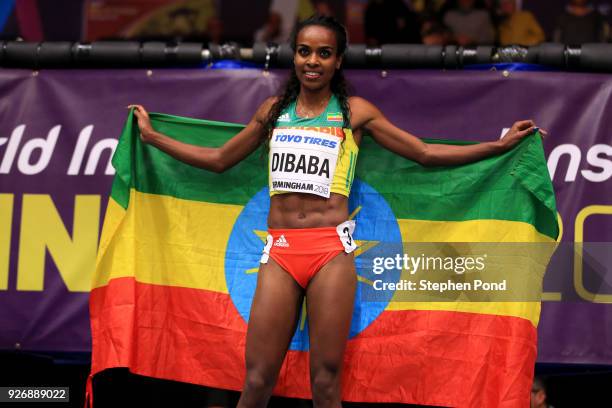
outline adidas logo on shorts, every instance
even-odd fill
[[[291,120],[289,113],[285,113],[282,115],[278,117],[277,121],[282,122],[290,122]]]
[[[274,242],[274,246],[281,247],[289,247],[289,244],[285,238],[284,235],[282,235]]]

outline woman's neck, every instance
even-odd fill
[[[303,87],[301,87],[297,100],[302,107],[308,108],[315,109],[328,102],[331,97],[332,93],[330,88],[328,87],[315,91],[306,89]]]

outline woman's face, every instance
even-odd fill
[[[336,70],[340,67],[342,60],[337,54],[337,40],[334,32],[326,27],[312,25],[305,27],[298,33],[296,41],[296,51],[294,55],[294,61],[296,74],[303,87],[312,90],[318,90],[324,88],[329,85]]]

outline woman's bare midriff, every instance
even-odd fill
[[[347,220],[348,216],[348,198],[340,194],[332,193],[329,199],[311,194],[299,193],[286,193],[272,196],[268,221],[268,227],[274,229],[312,228],[323,227],[336,226]]]

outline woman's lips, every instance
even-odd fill
[[[321,75],[321,73],[313,71],[305,71],[304,73],[304,77],[311,80],[314,80],[318,79]]]

